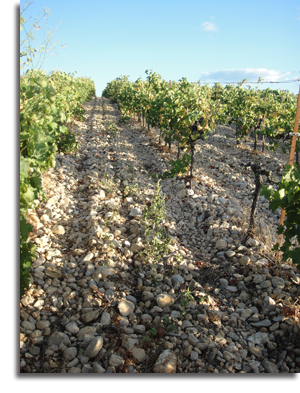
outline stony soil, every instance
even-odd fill
[[[257,230],[253,237],[244,242],[254,187],[254,176],[250,169],[246,170],[240,166],[250,161],[260,162],[280,177],[289,156],[280,153],[251,156],[251,141],[245,146],[235,146],[233,128],[219,127],[217,133],[197,145],[195,183],[192,190],[183,177],[161,181],[167,215],[163,224],[172,239],[167,251],[151,264],[138,255],[147,243],[141,222],[143,209],[150,204],[158,184],[153,175],[162,173],[168,166],[168,160],[176,156],[176,149],[171,153],[158,144],[158,130],[144,131],[137,122],[119,123],[121,116],[116,106],[103,98],[95,98],[85,105],[87,121],[75,122],[73,130],[80,145],[76,156],[58,154],[56,167],[43,174],[43,188],[48,199],[29,212],[28,220],[34,227],[30,240],[37,245],[36,259],[33,263],[30,288],[20,301],[20,366],[23,373],[298,373],[300,369],[299,311],[294,306],[300,294],[300,274],[292,265],[275,263],[270,247],[275,240],[280,211],[274,214],[267,209],[268,203],[260,196],[256,216]],[[114,132],[110,124],[116,122],[118,130]]]

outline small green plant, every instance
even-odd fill
[[[148,345],[149,342],[151,338],[152,338],[156,337],[157,333],[157,332],[156,328],[152,327],[154,328],[149,329],[142,339],[142,343]]]
[[[157,332],[156,328],[152,327],[154,328],[149,329],[149,331],[148,331],[152,336],[156,336]]]
[[[103,177],[105,177],[105,179],[101,179],[100,182],[100,186],[108,193],[112,193],[115,189],[115,185],[113,181],[109,179],[107,179],[108,176],[104,174]]]
[[[134,185],[130,184],[125,187],[124,192],[124,196],[135,195],[137,193],[138,189],[138,185],[137,183]]]
[[[130,173],[134,172],[133,171],[133,167],[129,164],[127,164],[127,171]]]
[[[189,291],[189,286],[182,295],[181,306],[183,310],[185,309],[189,301],[195,300],[194,299],[194,298],[191,294],[190,289]]]
[[[130,119],[130,116],[125,114],[123,115],[122,116],[119,121],[119,123],[122,123],[120,124],[125,123]]]
[[[161,194],[161,190],[160,179],[156,186],[156,191],[154,195],[150,206],[148,206],[144,209],[143,216],[141,222],[144,228],[146,243],[145,248],[138,254],[149,262],[153,262],[161,257],[161,255],[168,252],[168,247],[171,241],[165,229],[162,224],[166,218],[165,201],[165,197]]]
[[[176,264],[173,264],[172,273],[177,274],[179,271],[179,266],[183,259],[182,255],[180,254],[176,254],[173,258],[173,262]]]
[[[146,343],[150,340],[150,336],[149,335],[145,335],[142,339],[141,341],[142,343]]]
[[[68,130],[67,132],[63,134],[59,134],[59,135],[55,137],[55,142],[57,146],[57,150],[58,152],[67,153],[73,153],[77,150],[78,142],[77,142],[74,134],[70,134]]]
[[[176,327],[172,321],[171,321],[170,317],[164,316],[162,317],[163,321],[163,327],[165,328],[166,332],[176,331]]]
[[[114,136],[112,137],[116,137],[118,129],[115,123],[116,122],[111,121],[107,121],[105,125],[106,129],[106,131],[108,134]]]

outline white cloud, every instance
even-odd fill
[[[246,79],[253,82],[257,81],[260,76],[265,82],[271,81],[275,82],[291,74],[291,72],[283,72],[274,70],[270,70],[263,68],[256,68],[258,69],[250,68],[246,68],[244,69],[239,69],[219,70],[215,71],[203,72],[200,77],[200,80],[218,81],[223,82],[238,82]]]
[[[212,32],[217,31],[219,30],[217,26],[214,23],[210,22],[204,22],[203,24],[202,22],[201,28],[202,26],[202,30]]]

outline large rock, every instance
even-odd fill
[[[123,344],[125,348],[125,349],[130,351],[134,348],[136,344],[139,344],[139,340],[134,338],[132,338],[128,336],[127,336],[123,338]]]
[[[154,366],[153,371],[155,373],[176,373],[176,369],[177,359],[175,353],[170,350],[164,350],[159,356]]]
[[[153,293],[152,293],[148,291],[143,291],[142,296],[142,298],[143,302],[150,301],[152,301],[154,297]]]
[[[127,316],[132,313],[133,313],[135,306],[133,303],[127,300],[122,300],[118,305],[118,307],[119,311],[122,316]]]
[[[81,341],[82,341],[83,337],[88,334],[93,335],[97,334],[96,333],[96,327],[94,326],[86,326],[82,328],[81,328],[77,334],[78,340]]]
[[[277,368],[276,364],[272,363],[266,359],[265,358],[262,362],[262,365],[267,373],[279,373],[278,366]]]
[[[183,189],[179,191],[176,195],[178,199],[183,199],[186,195],[186,189]]]
[[[99,316],[100,311],[98,310],[94,310],[96,311],[90,311],[83,314],[82,314],[80,318],[81,318],[82,322],[87,323],[89,323],[97,319]]]
[[[245,320],[249,318],[253,313],[253,310],[249,308],[247,309],[245,309],[242,311],[241,318],[244,318]]]
[[[255,247],[259,246],[260,242],[259,241],[252,238],[249,238],[246,242],[246,246],[251,247]]]
[[[129,215],[133,217],[142,215],[142,213],[141,209],[137,208],[133,208],[130,212]]]
[[[250,262],[250,257],[246,255],[242,256],[239,260],[239,263],[243,266],[245,266],[249,264]]]
[[[103,339],[100,335],[100,337],[96,337],[92,339],[85,350],[84,355],[85,356],[89,358],[93,358],[98,354],[101,349],[103,345]]]
[[[258,332],[248,337],[247,340],[248,341],[254,344],[264,345],[265,344],[268,342],[269,342],[269,337],[267,333],[262,332]]]
[[[57,225],[59,226],[56,226],[52,227],[52,231],[54,234],[63,235],[65,232],[65,230],[63,226]]]
[[[42,330],[43,330],[48,327],[50,326],[50,322],[47,320],[42,320],[38,321],[36,325],[37,329]]]
[[[63,274],[57,269],[53,267],[49,267],[45,269],[44,272],[45,275],[52,278],[56,278],[59,279],[63,277]]]
[[[270,311],[274,311],[276,307],[276,303],[271,297],[267,296],[265,298],[264,296],[262,307],[263,310],[268,309]]]
[[[279,277],[273,277],[272,279],[272,283],[273,287],[283,289],[285,285],[285,283],[284,279],[283,279]]]
[[[100,324],[103,326],[109,326],[111,322],[111,318],[110,314],[106,311],[105,310],[101,316],[100,320]]]
[[[146,323],[150,323],[152,320],[153,319],[151,315],[147,314],[143,314],[142,316],[141,314],[141,323],[146,324]]]
[[[95,363],[93,364],[92,373],[105,373],[105,369],[99,364],[97,363]]]
[[[186,281],[184,279],[181,275],[177,274],[171,277],[171,281],[173,285],[176,289],[182,284]]]
[[[258,322],[252,323],[251,322],[251,326],[256,327],[267,327],[271,326],[272,323],[271,322],[269,319],[265,319],[263,320]]]
[[[137,243],[133,244],[130,248],[130,251],[135,252],[142,250],[144,247],[142,244],[138,244]]]
[[[65,327],[67,331],[73,334],[76,334],[79,330],[79,328],[75,321],[72,321],[67,324],[66,325]]]
[[[101,266],[97,268],[93,274],[92,277],[96,282],[98,282],[103,278],[105,278],[109,276],[115,275],[117,272],[113,268],[105,266]]]
[[[227,243],[226,241],[222,239],[218,239],[215,245],[218,250],[223,250],[227,249],[228,244]]]
[[[209,318],[209,320],[219,327],[220,328],[221,326],[222,313],[217,310],[207,310],[207,314]]]
[[[61,344],[63,344],[67,346],[70,346],[71,344],[69,337],[64,333],[56,331],[50,336],[48,340],[48,344],[49,346],[53,345],[57,345],[58,346]]]
[[[132,349],[132,353],[135,358],[137,361],[138,362],[142,362],[148,359],[148,355],[146,354],[145,350],[140,348],[135,347]]]
[[[28,321],[23,321],[21,324],[22,327],[27,330],[31,330],[31,331],[35,330],[35,325],[32,323]]]
[[[101,189],[99,192],[99,198],[100,200],[104,200],[105,198],[105,191]]]
[[[159,294],[156,298],[156,302],[158,306],[158,307],[162,308],[169,307],[174,303],[174,299],[171,295],[164,293],[161,294]]]
[[[116,354],[112,354],[109,359],[109,365],[112,366],[117,367],[121,366],[122,363],[124,363],[124,359],[120,356]]]
[[[65,350],[63,353],[63,358],[69,361],[72,361],[77,355],[77,348],[75,347],[71,347],[66,349]]]

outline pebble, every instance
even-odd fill
[[[267,373],[279,373],[278,367],[273,363],[272,363],[266,359],[265,358],[262,362],[262,365]]]
[[[218,250],[223,250],[227,249],[227,242],[224,240],[223,239],[219,239],[219,241],[218,239],[215,245]]]
[[[67,331],[73,334],[76,334],[79,330],[79,328],[77,324],[75,323],[77,322],[71,321],[73,322],[69,322],[65,327]]]
[[[251,326],[256,327],[267,327],[271,325],[271,321],[268,319],[266,319],[255,323],[251,323]]]
[[[175,354],[170,350],[164,350],[159,356],[154,366],[153,371],[155,373],[176,373],[177,358]]]
[[[161,308],[162,309],[166,307],[170,307],[174,302],[174,298],[170,295],[165,293],[162,293],[156,297],[156,300],[157,306]]]
[[[90,358],[94,358],[98,354],[101,349],[103,345],[103,338],[101,337],[94,337],[90,342],[84,352],[84,355],[90,359]]]
[[[105,326],[109,326],[111,322],[111,317],[109,313],[105,311],[104,311],[101,316],[100,320],[100,324],[105,327]]]
[[[56,331],[50,336],[47,342],[48,346],[55,345],[60,346],[58,345],[63,344],[67,346],[70,346],[71,344],[69,337],[64,333]]]
[[[71,348],[66,348],[63,353],[63,358],[69,361],[72,361],[77,355],[77,348],[75,347],[69,347]]]
[[[112,354],[109,359],[109,365],[112,366],[117,367],[121,366],[121,365],[124,361],[124,360],[121,356],[114,354]]]
[[[141,363],[147,360],[150,357],[146,354],[145,350],[140,348],[134,347],[132,350],[132,354],[135,358],[137,362]]]
[[[81,315],[81,317],[80,317],[83,323],[86,324],[91,322],[97,319],[99,316],[100,311],[96,310],[94,311],[89,311]]]
[[[118,308],[121,315],[123,316],[127,316],[133,312],[135,307],[135,305],[131,302],[127,300],[123,300],[118,304]]]

